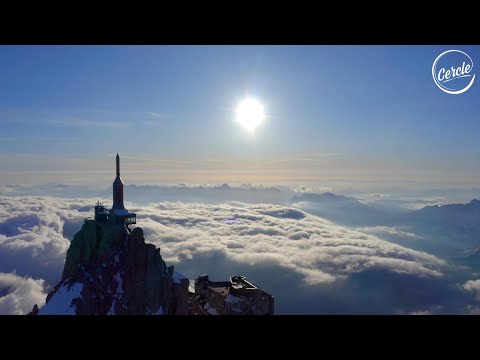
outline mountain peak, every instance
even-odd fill
[[[41,315],[58,314],[86,315],[90,314],[109,315],[124,314],[145,315],[185,315],[193,313],[204,314],[228,314],[232,313],[273,314],[273,297],[238,275],[228,283],[220,283],[226,287],[222,296],[216,296],[213,288],[219,284],[206,281],[202,294],[189,293],[189,279],[174,270],[173,265],[168,268],[160,253],[160,249],[145,242],[143,230],[139,227],[132,228],[136,223],[136,214],[128,211],[124,206],[123,182],[120,178],[120,161],[117,153],[116,162],[116,177],[113,183],[113,204],[111,211],[98,201],[95,207],[95,216],[86,218],[82,227],[75,235],[68,250],[61,280],[48,295],[45,306],[39,310],[36,304],[31,313]],[[226,297],[231,292],[244,307],[225,307]],[[194,303],[198,305],[202,300],[205,312],[194,310]],[[229,189],[228,184],[223,184],[220,189]]]
[[[82,228],[75,236],[67,253],[62,279],[48,296],[46,305],[38,311],[39,315],[52,314],[144,314],[188,314],[188,292],[189,280],[174,270],[173,266],[167,267],[160,254],[160,250],[153,245],[145,243],[142,228],[136,227],[131,231],[123,226],[118,226],[108,223],[103,224],[86,220]]]

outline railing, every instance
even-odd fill
[[[129,216],[125,217],[125,222],[123,222],[127,225],[134,224],[136,224],[136,216]]]

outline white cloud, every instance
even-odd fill
[[[419,239],[420,237],[416,234],[412,232],[403,230],[398,227],[382,226],[373,226],[369,227],[362,227],[357,229],[360,231],[379,236],[384,235],[400,236],[401,237],[415,239]]]
[[[354,313],[383,311],[387,313],[403,309],[405,313],[418,310],[420,305],[435,306],[438,295],[426,299],[416,297],[419,292],[449,294],[443,274],[450,268],[445,261],[430,254],[388,242],[375,235],[342,226],[291,207],[269,204],[248,204],[236,202],[216,204],[164,202],[142,205],[126,202],[126,207],[137,214],[137,225],[143,228],[146,240],[160,247],[162,256],[169,265],[175,265],[178,270],[192,278],[207,272],[214,279],[222,280],[231,275],[242,274],[275,295],[278,313],[342,313],[349,311]],[[0,197],[0,272],[9,273],[16,271],[17,275],[44,279],[46,287],[55,285],[60,278],[70,237],[80,229],[85,215],[92,215],[95,199],[70,199],[41,196]],[[395,289],[402,289],[402,296],[391,295]],[[379,305],[372,300],[372,296],[379,300]],[[108,199],[106,205],[112,204]]]
[[[151,118],[158,119],[165,117],[166,116],[162,114],[157,112],[148,112],[146,113],[147,117]]]
[[[33,279],[29,277],[21,277],[13,273],[0,273],[0,314],[6,314],[17,315],[28,314],[36,303],[40,307],[45,304],[46,294],[43,285],[45,280],[39,279]]]
[[[273,262],[286,268],[293,269],[303,276],[304,280],[309,284],[332,282],[363,270],[372,268],[383,269],[394,272],[420,276],[442,276],[441,268],[447,264],[442,260],[431,255],[384,241],[375,236],[343,227],[293,208],[268,204],[239,206],[232,204],[215,205],[172,203],[167,202],[138,209],[139,224],[143,229],[149,241],[161,247],[164,258],[169,262],[178,263],[184,258],[189,258],[209,252],[223,252],[228,259],[253,266],[263,262]]]
[[[44,279],[51,284],[59,280],[64,263],[66,251],[69,246],[69,240],[64,236],[71,236],[80,228],[85,215],[79,212],[75,207],[79,207],[86,201],[80,201],[46,197],[32,197],[0,197],[0,272],[10,272],[15,270],[19,275],[33,275]]]
[[[468,305],[466,309],[466,314],[473,315],[480,315],[480,307],[476,306]]]
[[[409,313],[409,315],[433,315],[434,313],[428,310],[423,310],[425,311],[414,311]]]
[[[63,126],[73,127],[96,128],[110,128],[108,129],[117,128],[127,128],[131,126],[131,124],[127,122],[111,121],[90,120],[84,119],[69,119],[67,120],[54,120],[48,121],[49,124]]]
[[[300,185],[296,187],[295,187],[293,191],[297,193],[318,193],[331,192],[333,191],[331,187],[321,186],[314,186],[314,187],[307,185]]]
[[[464,283],[462,288],[468,292],[472,293],[477,301],[480,301],[480,279],[476,279],[478,280],[470,280]]]
[[[431,315],[442,314],[443,310],[444,310],[442,306],[441,305],[437,305],[430,308],[420,308],[420,310],[417,310],[409,312],[408,315]]]

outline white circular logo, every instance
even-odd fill
[[[472,85],[475,79],[475,75],[473,71],[473,60],[466,53],[459,50],[449,50],[440,54],[433,63],[432,68],[432,77],[437,86],[443,91],[450,94],[460,94],[466,92]]]

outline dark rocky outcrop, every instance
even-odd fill
[[[168,268],[160,253],[160,249],[151,244],[145,243],[142,229],[138,227],[130,231],[125,226],[108,223],[101,223],[87,219],[81,229],[75,236],[68,251],[61,282],[48,294],[46,305],[38,311],[39,315],[48,314],[75,314],[79,315],[92,314],[139,314],[143,315],[156,314],[188,314],[188,279],[175,272],[173,266]]]
[[[37,315],[39,311],[38,306],[35,304],[31,312],[26,315]]]

